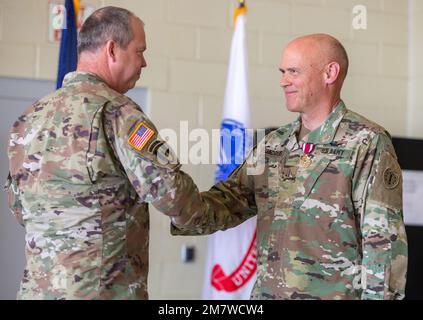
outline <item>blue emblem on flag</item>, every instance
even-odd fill
[[[246,129],[242,123],[231,119],[224,119],[221,126],[220,145],[220,160],[217,169],[215,180],[217,182],[226,180],[229,176],[244,160],[251,147],[251,138],[246,133]]]

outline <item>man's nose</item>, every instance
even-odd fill
[[[290,82],[286,74],[283,74],[280,80],[280,85],[281,87],[285,87],[290,85]]]

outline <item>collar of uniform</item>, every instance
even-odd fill
[[[328,144],[332,142],[335,136],[337,129],[347,110],[345,105],[343,101],[341,100],[329,116],[322,125],[318,128],[314,130],[304,137],[303,139],[306,143],[319,144]]]
[[[297,120],[292,123],[292,125],[291,132],[286,145],[286,148],[291,151],[299,148],[297,136],[300,131],[301,127],[301,118],[300,116]]]
[[[87,72],[75,71],[76,72],[71,72],[65,75],[63,82],[63,86],[65,86],[78,82],[88,82],[100,84],[105,84],[104,80],[103,80],[98,76],[95,74]]]

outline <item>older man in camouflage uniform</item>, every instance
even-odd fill
[[[404,297],[407,263],[407,243],[402,213],[402,187],[401,172],[390,137],[384,128],[347,109],[340,97],[341,88],[348,69],[348,57],[342,45],[331,36],[319,34],[299,38],[291,42],[284,51],[280,68],[282,73],[281,86],[284,90],[288,111],[301,113],[298,120],[269,134],[257,149],[264,149],[264,174],[249,176],[248,171],[254,161],[247,161],[236,170],[226,182],[215,185],[210,191],[192,196],[173,222],[172,234],[207,234],[235,226],[257,214],[257,239],[258,255],[257,280],[252,293],[252,299],[400,299]],[[249,158],[257,157],[252,153]]]
[[[18,297],[22,299],[148,299],[147,289],[149,229],[148,202],[164,210],[172,200],[173,209],[183,206],[181,200],[193,192],[182,181],[192,186],[192,180],[179,170],[180,165],[167,152],[166,144],[157,137],[157,130],[138,105],[122,94],[134,86],[146,64],[143,53],[146,49],[145,35],[142,21],[127,10],[113,7],[106,7],[97,11],[86,20],[80,32],[78,43],[79,62],[77,72],[67,74],[62,88],[37,102],[20,117],[11,129],[9,150],[10,172],[6,187],[9,194],[9,204],[17,219],[25,226],[27,264]]]

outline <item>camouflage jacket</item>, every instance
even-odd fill
[[[24,299],[148,299],[147,286],[149,238],[149,222],[148,203],[164,209],[172,201],[173,209],[182,205],[181,199],[193,191],[177,181],[181,180],[192,182],[179,168],[178,161],[159,161],[157,149],[167,146],[157,138],[157,130],[139,107],[133,101],[109,88],[104,82],[92,74],[76,72],[67,75],[62,88],[37,102],[26,111],[11,128],[9,150],[10,172],[6,187],[9,197],[9,207],[26,229],[26,250],[27,264],[17,298]]]
[[[301,127],[300,119],[269,134],[256,150],[263,149],[264,156],[253,152],[244,164],[239,167],[226,182],[216,184],[211,190],[192,197],[177,218],[173,218],[171,231],[174,235],[207,234],[234,226],[257,214],[257,247],[258,251],[257,280],[252,293],[252,299],[402,299],[404,295],[407,265],[407,243],[402,213],[402,182],[401,171],[388,133],[382,128],[359,115],[346,109],[342,101],[321,126],[304,137],[300,142],[296,139]],[[311,163],[302,160],[304,143],[312,143],[315,147],[309,156]],[[261,161],[264,165],[264,174],[248,175],[248,169]],[[259,160],[251,161],[254,156]]]

